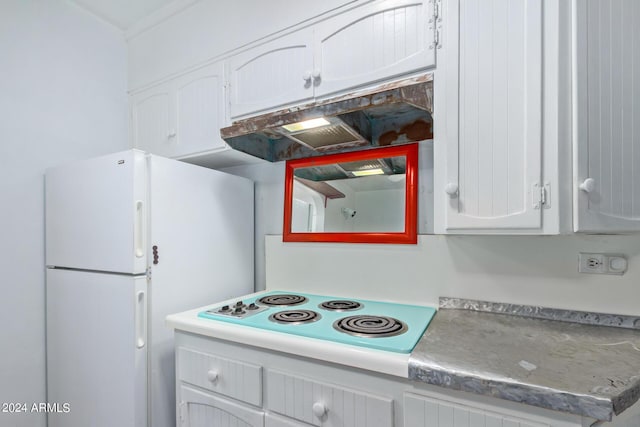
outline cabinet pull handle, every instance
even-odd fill
[[[455,197],[458,193],[459,188],[457,184],[453,183],[447,183],[445,187],[445,191],[451,198]]]
[[[579,185],[579,189],[587,193],[591,193],[595,188],[595,180],[592,178],[587,178]]]
[[[314,414],[317,418],[321,418],[326,414],[328,410],[324,404],[320,402],[313,403],[312,410]]]
[[[213,370],[209,370],[207,373],[207,378],[211,383],[215,383],[217,382],[219,377],[218,372]]]

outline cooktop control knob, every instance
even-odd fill
[[[227,305],[225,305],[221,307],[219,311],[222,312],[226,312],[230,310],[230,307]]]
[[[242,306],[238,306],[234,308],[233,314],[240,315],[240,314],[244,314],[244,311]]]
[[[244,306],[244,304],[242,300],[240,300],[236,302],[235,305],[236,307],[240,307]]]
[[[250,303],[248,307],[246,308],[249,310],[255,310],[259,308],[255,303]]]

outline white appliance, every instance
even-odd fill
[[[250,180],[212,170],[131,150],[51,169],[46,172],[46,196],[47,400],[51,403],[69,404],[69,411],[49,414],[49,427],[114,427],[141,426],[166,427],[175,425],[175,381],[173,331],[164,324],[166,315],[211,302],[253,292],[253,244],[253,184]]]

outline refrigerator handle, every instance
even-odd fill
[[[136,348],[141,349],[145,346],[147,331],[147,316],[145,292],[143,291],[138,291],[136,294],[136,306],[135,313],[136,335]]]
[[[143,236],[144,228],[144,206],[143,201],[139,200],[135,202],[135,227],[134,231],[135,249],[135,256],[139,258],[143,257],[145,253],[144,242],[144,234]]]

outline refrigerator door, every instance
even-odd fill
[[[142,427],[147,425],[147,338],[146,330],[147,289],[145,276],[130,276],[55,269],[47,269],[46,303],[47,313],[47,397],[48,403],[68,404],[69,412],[49,413],[48,418],[48,427],[130,427]]]
[[[146,260],[147,182],[145,154],[134,149],[47,170],[45,187],[46,207],[46,265],[53,266],[89,270],[135,274],[144,273],[147,265]]]
[[[150,155],[151,245],[156,248],[158,262],[151,265],[152,277],[150,285],[150,340],[152,344],[149,358],[151,378],[151,426],[156,427],[175,426],[175,381],[173,331],[164,324],[167,315],[253,292],[254,274],[254,207],[253,182],[245,178]]]

